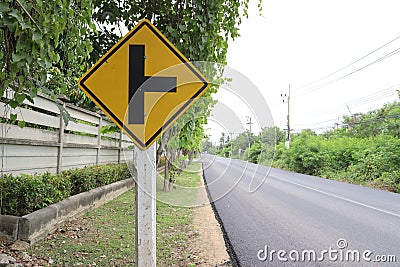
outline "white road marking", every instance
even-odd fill
[[[356,201],[348,198],[342,197],[338,195],[330,193],[317,189],[304,185],[298,183],[274,176],[273,178],[279,180],[292,184],[311,190],[319,193],[333,197],[339,199],[368,208],[387,214],[400,218],[400,214],[399,214],[389,211],[375,207]]]

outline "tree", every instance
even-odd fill
[[[360,137],[364,137],[377,136],[383,134],[387,134],[396,137],[400,138],[400,103],[394,102],[395,103],[385,104],[382,108],[371,111],[364,114],[358,114],[355,116],[350,117],[346,116],[344,118],[344,123],[347,129],[346,134],[351,136]]]
[[[11,108],[16,108],[26,99],[33,103],[34,98],[40,90],[50,94],[67,92],[71,88],[77,89],[76,83],[77,79],[87,67],[87,59],[92,49],[90,42],[86,37],[95,29],[91,21],[92,0],[35,1],[15,0],[3,0],[0,4],[0,92],[2,96],[7,88],[14,92],[8,95],[9,99],[8,103]]]
[[[251,141],[255,141],[253,139],[249,139],[249,133],[248,131],[241,133],[232,140],[232,157],[237,158],[243,158],[244,152],[248,149],[251,142]],[[250,137],[252,137],[253,136],[251,134]]]
[[[222,131],[221,136],[219,140],[219,149],[222,150],[225,146],[225,132],[223,132]]]
[[[202,147],[203,151],[204,152],[210,154],[215,154],[217,153],[217,149],[209,138],[208,136],[203,139]]]

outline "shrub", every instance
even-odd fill
[[[282,143],[277,145],[274,166],[285,168],[298,172],[307,174],[316,175],[332,179],[370,186],[395,192],[400,192],[400,139],[389,135],[383,135],[361,138],[332,134],[327,137],[321,136],[317,136],[303,131],[300,135],[294,136],[290,149],[285,149]]]
[[[326,167],[327,158],[329,156],[324,150],[322,145],[323,141],[322,137],[320,136],[313,135],[307,132],[303,132],[292,141],[290,147],[286,152],[286,163],[289,169],[298,172],[306,174],[315,175],[320,175],[322,170]]]
[[[18,216],[21,216],[42,208],[54,203],[58,202],[71,195],[71,185],[69,179],[60,175],[53,175],[49,173],[45,173],[41,175],[18,175],[20,176],[6,175],[0,179],[1,197],[2,202],[1,209],[1,214],[6,214]]]
[[[260,158],[259,158],[262,151],[262,144],[259,142],[254,142],[251,146],[249,150],[249,153],[248,158],[250,162],[255,163],[259,162],[260,160]]]
[[[381,180],[382,180],[385,185],[387,190],[390,191],[398,193],[400,193],[400,170],[396,171],[390,172],[384,172],[380,178],[378,179]]]
[[[71,191],[73,195],[88,191],[92,189],[106,185],[121,180],[131,177],[129,170],[126,164],[111,164],[107,165],[99,165],[87,166],[83,168],[79,169],[74,169],[68,170],[63,172],[62,175],[68,177],[71,182]]]
[[[52,174],[48,173],[31,175],[27,175],[23,174],[18,176],[9,175],[5,175],[0,178],[0,214],[20,216],[24,215],[58,202],[70,196],[121,180],[132,177],[127,164],[110,164],[108,165],[97,165],[85,167],[81,169],[74,169],[65,171],[60,174]]]

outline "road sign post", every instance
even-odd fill
[[[138,267],[156,267],[156,178],[155,147],[154,142],[198,99],[208,90],[209,84],[201,72],[148,20],[143,20],[119,41],[97,62],[82,76],[78,83],[79,88],[85,92],[103,112],[109,116],[117,126],[125,132],[135,144],[135,164],[137,171],[136,188],[136,262]]]
[[[156,267],[156,166],[156,154],[155,143],[146,151],[144,151],[135,146],[135,164],[137,171],[137,175],[135,187],[136,209],[136,265],[139,267]]]

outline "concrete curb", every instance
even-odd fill
[[[33,243],[42,238],[58,227],[61,224],[71,217],[77,217],[107,202],[134,187],[135,180],[131,178],[120,181],[82,193],[70,197],[64,200],[24,216],[20,217],[5,215],[0,215],[0,231],[11,236],[15,240],[21,240]]]
[[[13,240],[17,240],[18,238],[18,229],[19,221],[20,217],[8,215],[0,215],[0,232],[2,232],[12,237]]]

